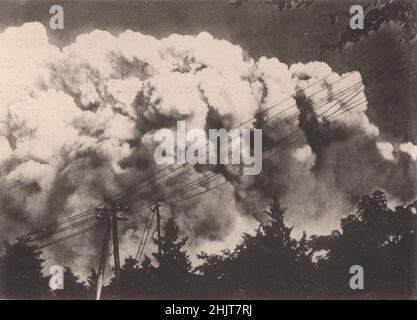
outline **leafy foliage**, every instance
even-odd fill
[[[158,264],[156,271],[157,279],[157,286],[161,291],[165,297],[175,297],[179,295],[187,295],[188,288],[190,279],[189,278],[191,267],[191,262],[187,253],[183,248],[188,240],[187,238],[179,239],[179,229],[173,218],[169,218],[163,229],[161,239],[161,254],[155,253],[153,254]],[[154,239],[154,244],[158,243],[156,239]]]
[[[240,243],[232,250],[224,250],[219,254],[199,253],[201,264],[193,270],[185,246],[188,239],[180,237],[180,230],[173,218],[168,219],[163,228],[161,238],[161,253],[154,253],[152,259],[146,255],[141,263],[131,256],[125,259],[118,282],[113,278],[103,291],[103,298],[124,299],[165,298],[300,298],[304,299],[319,298],[412,298],[416,295],[417,271],[417,201],[390,209],[384,192],[378,191],[359,200],[356,213],[341,219],[340,228],[325,236],[313,235],[309,237],[305,234],[298,240],[292,237],[292,228],[285,224],[286,209],[275,199],[264,213],[267,222],[260,225],[253,235],[244,234]],[[13,244],[7,244],[5,253],[0,259],[0,291],[3,298],[47,298],[64,299],[83,298],[94,299],[97,274],[93,268],[85,284],[67,267],[65,274],[65,289],[49,292],[47,278],[42,275],[42,264],[41,253],[36,246],[31,246],[20,239]],[[362,266],[365,272],[365,290],[351,290],[349,286],[350,268],[353,264]]]
[[[290,9],[307,7],[315,2],[315,0],[264,0],[265,3],[278,6],[279,10],[282,11],[286,9]],[[247,2],[247,0],[229,0],[230,4],[236,6],[234,7],[238,7],[241,5],[245,2]]]
[[[87,293],[87,288],[83,282],[81,282],[79,276],[74,274],[70,268],[66,266],[64,274],[64,289],[60,290],[55,290],[49,295],[56,299],[66,299],[64,300],[73,299],[77,299],[84,298]]]
[[[0,259],[0,296],[7,298],[16,298],[23,299],[31,297],[41,297],[45,295],[47,291],[47,281],[42,275],[42,267],[44,260],[40,258],[41,253],[36,246],[27,245],[24,238],[20,238],[13,244],[7,242],[6,245],[5,253]]]
[[[396,23],[400,26],[401,31],[398,35],[399,43],[408,43],[416,37],[417,31],[417,2],[410,0],[370,0],[363,3],[364,13],[364,29],[352,30],[349,26],[349,17],[345,13],[341,14],[336,12],[330,14],[330,20],[333,25],[339,16],[343,16],[346,20],[346,28],[337,42],[324,45],[321,49],[328,50],[343,49],[345,45],[350,42],[355,43],[359,42],[362,38],[367,37],[373,32],[378,32],[385,23],[392,22]]]
[[[356,4],[361,5],[364,9],[364,29],[352,30],[349,25],[350,16],[348,11],[339,12],[333,11],[328,13],[329,23],[335,25],[338,20],[343,20],[346,26],[345,30],[341,35],[338,41],[326,44],[322,46],[322,50],[333,51],[337,49],[342,49],[350,42],[355,43],[359,42],[362,38],[367,37],[373,32],[379,31],[384,24],[390,22],[397,23],[402,30],[398,36],[399,42],[409,42],[417,36],[417,2],[414,0],[363,0],[365,1],[354,2],[350,5]],[[312,5],[319,1],[313,0],[266,0],[265,3],[270,5],[277,6],[280,11],[293,9],[304,8]],[[230,3],[237,7],[248,1],[238,0],[231,0]]]
[[[329,236],[323,237],[312,236],[311,244],[314,250],[327,250],[326,255],[318,260],[318,268],[320,272],[321,282],[324,286],[322,291],[326,297],[377,297],[404,298],[409,297],[416,291],[416,273],[415,269],[417,260],[417,220],[414,205],[400,206],[393,211],[387,207],[387,200],[383,192],[377,191],[370,196],[363,197],[359,204],[356,215],[351,215],[341,220],[341,232],[335,231]],[[349,286],[340,286],[341,281],[347,284],[351,275],[347,272],[352,265],[361,265],[366,273],[366,281],[365,290],[359,292],[350,290]]]

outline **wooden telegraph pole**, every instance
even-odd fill
[[[106,264],[109,244],[111,225],[111,221],[109,217],[100,218],[96,217],[98,219],[102,219],[106,221],[105,225],[105,229],[102,250],[101,249],[100,259],[98,272],[98,276],[96,286],[96,300],[100,300],[101,293],[103,285],[104,277],[105,266]]]
[[[157,232],[158,250],[158,255],[160,258],[162,253],[161,246],[161,218],[159,209],[160,205],[159,203],[156,203],[154,209],[156,214],[157,224]]]
[[[108,249],[110,240],[110,234],[112,233],[113,242],[115,277],[116,285],[119,286],[120,272],[120,256],[119,252],[118,229],[118,221],[125,220],[129,220],[125,217],[119,217],[118,214],[120,212],[127,212],[127,206],[122,206],[113,201],[110,206],[110,208],[96,208],[96,219],[105,220],[105,232],[103,241],[103,245],[100,257],[100,262],[99,266],[97,283],[96,294],[96,300],[100,300],[103,283],[104,279],[105,267],[107,260]]]

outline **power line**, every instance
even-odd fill
[[[190,189],[190,188],[195,186],[206,182],[210,182],[210,179],[214,176],[218,175],[219,174],[214,172],[207,176],[200,178],[188,185],[182,187],[184,188],[179,190],[177,189],[173,191],[167,195],[165,195],[161,198],[157,199],[156,198],[152,201],[150,202],[159,201],[165,201],[169,199],[174,193],[173,197],[175,197],[177,192],[177,194],[182,193],[189,190],[186,188]],[[329,103],[325,103],[324,105],[316,107],[316,109],[318,109],[323,106],[327,105]],[[268,127],[268,131],[272,128],[272,129],[277,126],[272,127]],[[361,92],[360,90],[355,96],[351,98],[351,99]],[[293,118],[291,120],[293,121],[297,118]],[[338,102],[340,101],[336,101],[336,103]],[[224,167],[228,168],[227,166]],[[335,105],[331,106],[334,107],[334,106]],[[349,101],[344,101],[347,102]],[[330,109],[329,107],[328,110]],[[138,208],[133,208],[136,209]]]
[[[58,226],[62,224],[65,224],[73,220],[76,220],[77,218],[81,218],[85,215],[87,215],[94,212],[95,209],[90,209],[77,214],[76,214],[61,220],[55,222],[50,224],[43,228],[39,229],[36,230],[26,234],[22,237],[29,237],[38,233],[44,232],[53,227]]]
[[[97,223],[93,225],[74,233],[69,235],[55,240],[45,244],[38,247],[38,249],[42,249],[49,246],[53,245],[59,242],[61,242],[65,240],[71,239],[78,236],[91,231],[95,229],[96,227],[100,225],[100,223]]]
[[[215,173],[214,173],[210,175],[198,180],[193,182],[187,186],[183,187],[183,190],[179,190],[182,192],[186,192],[191,189],[190,188],[190,187],[194,187],[196,184],[200,184],[204,182],[210,182],[216,179],[215,176],[219,174]],[[219,187],[220,185],[212,188],[206,189],[206,190],[190,196],[185,199],[176,200],[174,203],[187,200],[189,198],[197,196],[206,192],[212,189]],[[62,231],[68,230],[69,228],[74,227],[80,225],[80,223],[75,224],[75,225],[68,227],[56,230],[55,233]],[[169,199],[170,198],[174,198],[178,195],[174,194],[169,196],[165,196],[164,199],[165,201]],[[350,100],[354,98],[356,95],[361,92],[360,90],[357,94],[350,99],[347,101],[343,101],[346,103]],[[322,106],[316,107],[316,109],[317,109],[323,106],[322,104]],[[328,108],[325,112],[326,112],[332,108]],[[224,181],[222,184],[226,183],[228,181]],[[49,236],[49,234],[42,237],[43,238],[47,236]],[[39,238],[35,239],[39,241]],[[279,141],[282,142],[282,139]],[[327,105],[327,102],[326,104],[323,105]],[[287,137],[283,138],[286,139]],[[220,174],[219,177],[221,176]],[[202,181],[205,180],[207,181]]]
[[[302,130],[298,130],[298,132],[294,132],[279,141],[283,142],[281,141],[284,139],[288,140],[288,142],[278,150],[267,157],[266,160],[274,156],[283,150],[304,135]],[[77,236],[92,230],[97,226],[97,224],[85,229],[84,229],[65,237],[55,240],[38,248],[40,249],[58,242],[66,240]],[[227,180],[219,184],[209,188],[196,194],[193,194],[185,198],[177,200],[171,204],[173,204],[187,200],[201,195],[214,189],[218,188],[223,185],[227,182]],[[361,99],[353,106],[344,110],[338,114],[333,115],[331,118],[333,119],[359,106],[366,101],[366,97]],[[154,213],[152,219],[146,234],[145,241],[141,250],[140,257],[141,257],[149,235],[150,229],[153,221]],[[214,174],[219,176],[212,180],[214,180],[222,176],[217,174]],[[409,81],[412,79],[408,79],[405,81]],[[329,110],[327,108],[326,112]]]
[[[159,179],[170,175],[174,173],[176,171],[180,169],[181,169],[181,167],[171,172],[170,172],[161,177],[156,179],[154,182]],[[339,81],[343,80],[352,75],[354,73],[350,73],[348,76],[344,77],[342,77],[332,84],[333,85]],[[295,104],[275,115],[273,116],[276,116],[281,113],[297,105]],[[304,90],[309,87],[317,83],[317,82],[314,83],[304,88],[303,88],[299,90]],[[315,93],[313,95],[326,89],[327,88],[322,88],[322,89]],[[166,170],[167,168],[173,166],[171,165],[161,170]],[[135,190],[133,189],[129,191],[126,192],[135,192]],[[191,170],[193,168],[189,168],[184,172]],[[245,122],[245,123],[250,121],[251,120],[255,119],[253,118],[251,118],[251,119]],[[362,84],[362,81],[357,82],[361,84]],[[395,48],[392,50],[396,50],[399,48]],[[386,53],[383,56],[388,54],[390,52]],[[323,80],[319,80],[318,82],[322,81]],[[265,112],[265,110],[261,111],[264,112]],[[179,175],[182,174],[181,172]],[[206,145],[205,148],[207,145],[206,143]],[[144,187],[146,186],[145,184]]]
[[[283,140],[288,140],[287,143],[275,152],[271,153],[272,154],[265,159],[268,159],[276,155],[282,151],[287,147],[296,141],[304,135],[304,133],[301,129],[297,131],[292,133],[285,137],[284,138]],[[227,180],[220,184],[197,193],[186,198],[177,200],[172,203],[171,204],[184,201],[197,196],[201,195],[214,189],[219,187],[227,182]],[[363,100],[363,98],[356,102],[356,104],[344,110],[340,113],[331,117],[331,119],[337,118],[339,116],[361,105],[366,101],[366,96]],[[222,176],[220,175],[210,181],[214,181]],[[341,109],[340,108],[335,111],[337,112]],[[327,112],[329,109],[325,111]],[[334,113],[330,114],[333,115]],[[282,140],[279,141],[282,142]],[[409,80],[408,78],[407,81]]]
[[[60,224],[64,224],[76,219],[83,217],[85,215],[91,214],[95,209],[91,209],[86,211],[85,211],[65,219],[61,221],[57,221],[57,222],[47,227],[37,231],[31,233],[26,235],[30,235],[45,231],[46,230],[51,228],[51,226],[55,226]],[[134,189],[143,184],[145,187],[147,182],[149,185],[149,181],[145,180],[138,185],[128,188],[124,191],[115,196],[116,198],[125,196],[127,193],[138,191]],[[310,87],[321,82],[322,81],[335,73],[339,69],[341,69],[350,64],[353,60],[352,61],[334,70],[330,74],[323,78],[299,90],[300,91],[305,90]],[[293,97],[294,96],[290,96],[278,103],[268,108],[259,112],[264,113]],[[152,182],[154,183],[158,180],[167,176],[182,168],[182,166],[173,171],[161,177],[159,177]],[[397,47],[390,50],[383,55],[378,58],[380,58],[389,54],[396,50],[400,49]],[[237,128],[255,119],[254,117],[240,124]],[[172,166],[172,165],[164,168],[157,172],[154,176]],[[278,113],[279,114],[291,108],[288,108],[283,110]],[[338,81],[345,79],[345,77],[341,77]],[[193,168],[192,167],[187,169],[189,170]],[[324,87],[320,92],[325,89]],[[102,204],[106,203],[105,200]],[[348,76],[352,74],[351,72]],[[278,115],[276,114],[274,117]]]
[[[139,254],[143,243],[146,231],[148,227],[149,219],[150,221],[150,216],[153,210],[152,208],[151,208],[148,213],[147,217],[146,222],[143,229],[140,242],[138,247],[137,252],[135,256],[136,261],[137,259]]]
[[[295,118],[298,118],[293,116],[298,116],[299,113],[298,112],[292,115],[287,118],[283,119],[283,122],[287,122],[285,123],[288,124],[297,119]],[[210,176],[204,176],[206,177],[202,177],[203,180],[198,180],[193,183],[190,187],[194,186],[196,184],[202,183],[203,181],[204,180],[210,178]],[[184,171],[175,176],[176,178],[181,175],[182,175],[188,171],[189,171],[194,168],[193,167],[189,167]],[[185,190],[175,190],[170,193],[169,194],[169,195],[173,193],[179,192],[183,192]],[[279,123],[273,127],[272,126],[268,127],[265,127],[269,130],[271,128],[275,128]],[[324,105],[317,107],[317,109],[328,104],[330,102],[326,102]],[[150,204],[144,207],[145,208],[150,206],[153,204]],[[168,195],[163,195],[164,199],[166,199],[166,196]],[[132,209],[136,209],[140,207],[136,207]],[[328,99],[323,99],[323,101],[327,100]],[[356,90],[358,88],[352,88]],[[247,147],[249,146],[245,146],[245,148]],[[229,146],[229,150],[230,152],[230,148]],[[157,200],[155,197],[155,201]],[[340,98],[339,96],[336,97]],[[349,91],[351,89],[350,87]],[[343,92],[344,94],[346,93],[344,92]],[[348,93],[350,92],[345,92]]]
[[[302,91],[317,84],[331,76],[354,62],[363,58],[367,54],[364,53],[354,58],[350,61],[342,65],[334,70],[324,77],[301,89],[295,92],[296,96],[297,92]],[[120,196],[124,196],[126,192],[132,192],[128,189],[134,190],[133,189],[147,182],[146,180],[134,185],[133,185],[124,191],[114,196],[114,199],[118,199]],[[261,113],[265,113],[281,104],[290,99],[295,95],[290,95],[286,98],[275,104],[265,109],[260,111]],[[395,51],[400,49],[400,47],[394,47],[377,58],[377,60],[392,53]],[[255,120],[255,116],[238,125],[233,128],[238,128],[250,122],[251,121]],[[157,174],[166,170],[176,164],[172,164],[160,170],[156,173]],[[153,178],[155,174],[154,173],[154,175],[149,178]]]
[[[84,224],[95,220],[95,217],[91,217],[86,219],[85,219],[71,225],[65,227],[52,230],[44,234],[34,238],[29,239],[25,242],[32,242],[41,240],[48,237],[52,236],[56,234],[61,233],[79,226],[85,225]]]
[[[147,231],[144,242],[142,248],[140,252],[138,261],[140,262],[142,258],[143,253],[147,243],[149,237],[150,231],[152,227],[154,218],[156,213],[156,210],[152,210],[152,215],[149,226],[147,230]]]

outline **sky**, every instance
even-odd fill
[[[240,86],[243,76],[235,77],[234,73],[248,62],[240,56],[233,60],[236,52],[230,44],[239,46],[247,57],[251,57],[264,73],[264,80],[281,76],[268,74],[278,64],[274,57],[287,66],[301,62],[300,66],[282,72],[283,79],[279,84],[291,83],[289,76],[302,79],[303,72],[315,74],[314,65],[306,66],[310,61],[319,61],[317,69],[330,67],[334,70],[344,66],[341,72],[355,71],[364,72],[370,68],[387,67],[385,71],[370,80],[362,78],[368,107],[363,112],[379,130],[380,150],[384,150],[385,159],[381,160],[375,147],[376,138],[370,138],[367,132],[349,132],[353,139],[339,143],[336,133],[321,155],[323,135],[312,134],[309,146],[298,149],[295,157],[304,159],[302,165],[290,157],[282,159],[290,164],[275,163],[278,181],[261,183],[263,190],[281,193],[284,187],[301,198],[293,199],[287,195],[287,200],[299,210],[293,220],[304,224],[306,220],[325,217],[332,212],[322,212],[320,217],[307,217],[309,207],[321,208],[342,207],[349,201],[349,208],[363,192],[373,191],[372,187],[381,185],[393,190],[392,196],[410,200],[410,194],[406,194],[404,184],[413,192],[415,186],[406,179],[414,165],[400,154],[396,163],[389,144],[417,143],[415,102],[417,90],[415,81],[399,86],[395,83],[408,77],[408,72],[415,69],[415,52],[407,47],[398,50],[387,59],[377,60],[388,50],[399,47],[394,35],[399,29],[393,24],[387,25],[379,32],[355,45],[351,44],[341,51],[323,52],[321,46],[338,40],[346,26],[346,21],[340,21],[335,25],[330,24],[328,12],[347,12],[350,2],[321,1],[307,8],[279,12],[277,7],[260,2],[250,2],[236,8],[222,1],[72,1],[0,1],[0,33],[9,27],[35,21],[41,22],[46,30],[50,44],[62,49],[67,46],[64,51],[51,50],[51,58],[45,57],[55,68],[52,73],[58,81],[46,85],[60,93],[55,96],[44,95],[43,87],[34,86],[34,91],[39,91],[39,105],[45,104],[53,114],[55,98],[78,117],[79,111],[67,97],[71,96],[83,112],[94,104],[95,91],[80,85],[81,81],[88,80],[97,75],[89,72],[97,66],[104,75],[109,67],[101,52],[112,51],[116,40],[100,33],[86,34],[98,29],[107,31],[116,36],[129,37],[128,29],[161,39],[162,47],[172,42],[174,47],[190,47],[192,51],[207,42],[208,48],[221,48],[217,56],[210,56],[214,72],[226,69],[230,74],[224,79],[219,76],[219,84]],[[222,217],[213,206],[213,196],[222,209],[227,209],[232,200],[221,197],[226,195],[232,197],[240,192],[242,198],[253,196],[239,182],[224,193],[215,193],[201,200],[198,208],[181,208],[186,212],[182,227],[187,228],[187,223],[198,220],[191,215],[199,210],[208,216],[195,224],[194,234],[207,241],[202,247],[197,242],[195,250],[223,245],[228,241],[235,243],[246,226],[241,218],[234,220],[238,232],[233,233],[227,226],[233,219],[225,213]],[[113,172],[97,169],[94,162],[83,163],[77,157],[72,167],[61,172],[53,187],[69,190],[62,187],[84,177],[82,172],[93,180],[101,174],[113,177]],[[7,181],[36,180],[48,184],[41,168],[45,163],[38,164],[39,171],[32,171],[24,177],[22,168],[12,175],[8,170],[15,167],[15,163],[9,164],[0,172]],[[65,30],[49,30],[49,7],[53,4],[63,4],[65,17]],[[180,94],[171,89],[156,73],[154,83],[167,100],[177,100],[185,104],[177,109],[188,107]],[[61,190],[47,197],[48,209],[58,212],[60,197],[66,199]],[[162,74],[175,80],[178,75],[164,69],[165,58],[160,56],[154,60],[160,62]],[[187,83],[177,83],[185,97],[194,89],[195,83],[193,78],[187,88]],[[142,39],[141,43],[150,48],[132,48],[142,53],[153,52],[152,41]],[[71,52],[87,59],[89,69],[72,59]],[[109,130],[108,134],[117,141],[127,139],[115,130]],[[313,150],[319,159],[313,172],[307,163],[313,160]],[[220,90],[212,77],[205,79],[213,91]],[[230,97],[247,105],[250,95]],[[88,49],[89,42],[101,38],[103,47],[95,42],[96,47]],[[126,242],[135,238],[132,230],[125,230]],[[245,118],[247,114],[236,109],[234,113],[237,119]],[[112,86],[108,78],[103,76],[97,83]],[[32,184],[23,191],[36,194],[36,185]],[[126,58],[131,53],[129,44],[123,42]],[[43,32],[37,25],[31,31],[37,36]],[[342,189],[338,200],[332,186]],[[361,57],[360,62],[347,65],[354,57]],[[51,128],[43,128],[44,122],[38,121],[43,133]],[[397,163],[402,171],[397,177],[395,170]],[[127,167],[137,160],[134,153]],[[83,195],[83,189],[73,193],[78,197]],[[122,156],[125,149],[121,148],[115,157]],[[280,182],[290,176],[288,186]],[[328,194],[333,194],[335,203],[330,202]],[[205,57],[204,53],[196,49],[196,55]],[[383,171],[382,177],[378,177],[378,169]],[[84,40],[75,41],[80,34]],[[198,36],[192,40],[185,35]],[[62,120],[65,124],[66,116],[61,114]],[[46,187],[39,182],[38,189]],[[17,213],[10,209],[9,216]],[[71,126],[68,135],[74,134]],[[224,241],[219,244],[212,239]],[[82,101],[84,93],[87,102]],[[103,160],[92,157],[94,161]],[[172,34],[182,35],[175,38]],[[132,86],[138,85],[132,80]],[[73,91],[66,92],[72,86]],[[363,154],[368,148],[369,154]]]
[[[40,21],[47,27],[49,23],[49,7],[53,4],[62,4],[65,12],[65,29],[53,31],[47,28],[50,41],[54,44],[61,47],[70,43],[80,34],[97,29],[105,30],[118,34],[128,29],[161,38],[174,33],[195,35],[202,31],[207,31],[217,38],[227,40],[242,47],[250,57],[279,57],[280,61],[289,64],[296,62],[323,61],[336,68],[357,56],[363,56],[363,61],[360,65],[350,64],[345,71],[365,69],[376,57],[397,44],[391,33],[399,32],[394,28],[381,32],[370,40],[365,39],[362,44],[350,46],[341,52],[322,52],[321,45],[338,40],[346,26],[346,21],[339,20],[335,25],[331,25],[328,14],[336,12],[342,13],[348,11],[353,1],[340,1],[324,0],[302,9],[279,11],[278,7],[258,1],[251,1],[236,8],[225,1],[93,1],[86,0],[56,1],[33,0],[29,1],[14,1],[2,0],[0,4],[0,31],[9,26],[17,26],[29,21]],[[370,85],[369,99],[376,101],[370,105],[369,115],[382,129],[399,140],[415,139],[417,133],[414,125],[417,119],[413,104],[417,97],[415,91],[407,87],[397,90],[397,94],[393,99],[390,89],[373,93]],[[379,88],[392,79],[392,75],[404,73],[415,66],[415,54],[410,54],[410,50],[403,50],[383,63],[392,63],[393,71],[388,75],[382,75],[375,84]],[[401,101],[401,108],[385,105],[387,101]],[[384,113],[374,109],[383,107]]]

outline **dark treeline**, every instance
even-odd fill
[[[187,240],[180,237],[180,231],[172,217],[167,221],[162,232],[161,255],[154,253],[152,258],[145,256],[141,263],[131,257],[126,258],[122,267],[119,285],[113,280],[103,289],[103,298],[112,299],[202,298],[229,299],[287,298],[312,299],[339,298],[415,298],[417,279],[417,224],[416,203],[396,207],[393,211],[388,207],[386,197],[382,192],[377,191],[359,201],[356,213],[340,220],[340,228],[327,236],[304,236],[298,241],[291,236],[292,229],[284,223],[285,209],[275,200],[264,213],[270,222],[259,226],[254,235],[243,234],[241,241],[234,250],[225,250],[220,254],[199,254],[200,265],[193,269],[185,247]],[[94,269],[84,283],[67,267],[65,274],[64,289],[51,292],[48,286],[49,278],[42,275],[43,258],[36,246],[25,244],[21,239],[12,244],[7,244],[4,254],[0,259],[0,298],[62,299],[94,299],[97,273]],[[352,290],[348,284],[352,276],[349,272],[352,265],[361,265],[364,270],[364,290]]]

